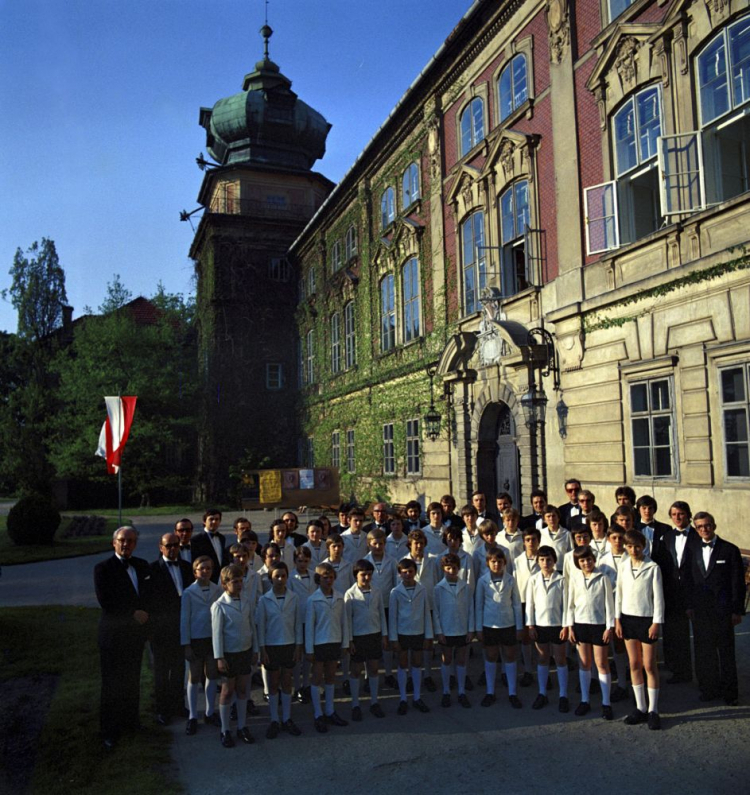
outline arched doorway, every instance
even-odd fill
[[[494,507],[494,498],[497,493],[507,491],[511,496],[514,504],[520,511],[520,498],[519,453],[515,435],[515,427],[512,414],[507,404],[502,401],[487,404],[481,418],[478,435],[477,472],[477,488],[487,496],[489,506]]]

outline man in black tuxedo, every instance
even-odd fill
[[[178,535],[180,543],[179,550],[179,557],[186,562],[191,565],[194,559],[192,547],[192,537],[194,528],[191,520],[187,518],[183,518],[176,522],[174,532]]]
[[[138,730],[139,726],[140,675],[143,651],[148,632],[151,577],[150,567],[144,559],[132,557],[137,544],[137,531],[132,527],[120,527],[113,535],[114,555],[94,567],[95,592],[102,611],[98,633],[102,679],[100,713],[101,733],[107,750],[112,750],[123,732]]]
[[[649,495],[643,495],[636,501],[635,506],[639,514],[639,518],[634,528],[642,532],[651,545],[651,558],[656,561],[660,553],[660,548],[664,534],[670,529],[670,525],[659,521],[654,518],[658,507],[657,502],[653,496]]]
[[[210,557],[213,563],[212,581],[218,584],[221,569],[226,563],[226,546],[225,537],[218,531],[221,524],[222,514],[218,509],[211,508],[206,510],[203,517],[204,528],[202,532],[192,537],[191,543],[193,554],[193,560],[202,555]]]
[[[665,606],[665,620],[662,630],[665,665],[673,673],[666,683],[673,684],[692,681],[693,673],[690,640],[690,622],[687,616],[691,550],[693,545],[689,542],[697,537],[691,525],[692,514],[689,504],[683,501],[676,501],[670,507],[669,514],[672,524],[661,536],[659,542],[652,551],[652,559],[661,567]]]
[[[362,531],[366,533],[366,534],[375,529],[380,529],[387,535],[389,534],[390,530],[388,519],[388,508],[387,503],[379,502],[373,505],[372,510],[373,521],[364,526]]]
[[[560,514],[560,524],[570,531],[571,525],[572,517],[580,514],[581,510],[578,501],[578,494],[581,490],[581,484],[579,480],[574,478],[566,479],[564,487],[570,502],[557,507]]]
[[[487,509],[486,497],[484,493],[480,491],[474,491],[471,496],[472,504],[476,509],[478,513],[477,522],[477,526],[481,526],[484,521],[489,519],[498,524],[498,515]]]
[[[282,515],[282,519],[287,527],[287,538],[291,540],[295,548],[297,548],[307,542],[307,536],[298,532],[299,521],[297,515],[292,511],[287,511]]]
[[[735,626],[739,625],[745,612],[745,591],[744,572],[741,554],[737,546],[716,536],[715,520],[709,512],[698,512],[694,518],[695,531],[699,537],[691,541],[692,550],[690,576],[689,607],[693,625],[696,670],[702,701],[709,701],[722,696],[728,705],[736,705],[738,697],[738,684],[735,653]]]
[[[152,575],[151,644],[154,660],[154,686],[157,721],[160,725],[168,725],[173,715],[180,715],[184,707],[183,687],[185,666],[184,652],[180,640],[181,594],[194,580],[191,565],[179,558],[180,538],[175,532],[162,535],[159,548],[162,555],[151,565]]]

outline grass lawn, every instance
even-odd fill
[[[194,522],[197,514],[202,516],[206,506],[176,505],[165,505],[161,506],[129,507],[123,507],[123,513],[129,517],[146,516],[151,516],[176,515],[190,517]],[[80,514],[87,513],[94,513],[101,516],[114,517],[118,516],[118,509],[96,509],[89,511],[76,511]],[[223,512],[228,512],[237,510],[237,508],[218,505],[220,506],[211,506],[217,508]]]
[[[155,724],[148,710],[152,682],[151,671],[144,664],[142,680],[141,719],[145,728],[140,734],[124,739],[113,753],[105,752],[98,736],[99,717],[98,712],[100,682],[96,634],[100,611],[94,608],[26,607],[0,610],[0,689],[8,679],[48,674],[59,677],[36,751],[36,759],[29,791],[32,795],[84,795],[88,793],[99,795],[169,795],[183,791],[169,767],[170,733]],[[11,764],[0,756],[0,761],[7,770]],[[17,724],[25,719],[20,715]]]
[[[36,562],[94,554],[110,550],[112,546],[112,534],[117,527],[117,516],[107,519],[105,535],[55,540],[52,545],[15,545],[8,536],[6,530],[7,516],[0,516],[0,565],[11,565]],[[64,514],[59,533],[65,525],[68,517]]]

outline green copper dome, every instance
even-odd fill
[[[245,76],[241,92],[216,102],[212,109],[201,108],[200,123],[206,130],[208,152],[221,165],[250,163],[305,170],[310,170],[314,162],[324,155],[326,138],[331,126],[322,115],[300,100],[291,89],[291,81],[281,74],[279,67],[268,58],[267,42],[272,31],[265,25],[261,32],[266,40],[266,57],[255,65],[255,70]]]

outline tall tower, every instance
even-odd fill
[[[199,435],[199,489],[202,500],[225,501],[232,483],[231,472],[248,460],[254,466],[290,466],[296,463],[295,401],[297,384],[297,343],[293,318],[299,286],[295,266],[286,259],[286,251],[327,196],[334,184],[311,169],[315,161],[323,156],[330,125],[291,90],[291,82],[269,58],[268,45],[272,30],[266,23],[260,31],[264,41],[264,57],[244,79],[241,91],[200,110],[200,125],[206,129],[206,148],[216,164],[208,164],[197,201],[205,208],[189,254],[196,264],[199,365],[202,389]]]

